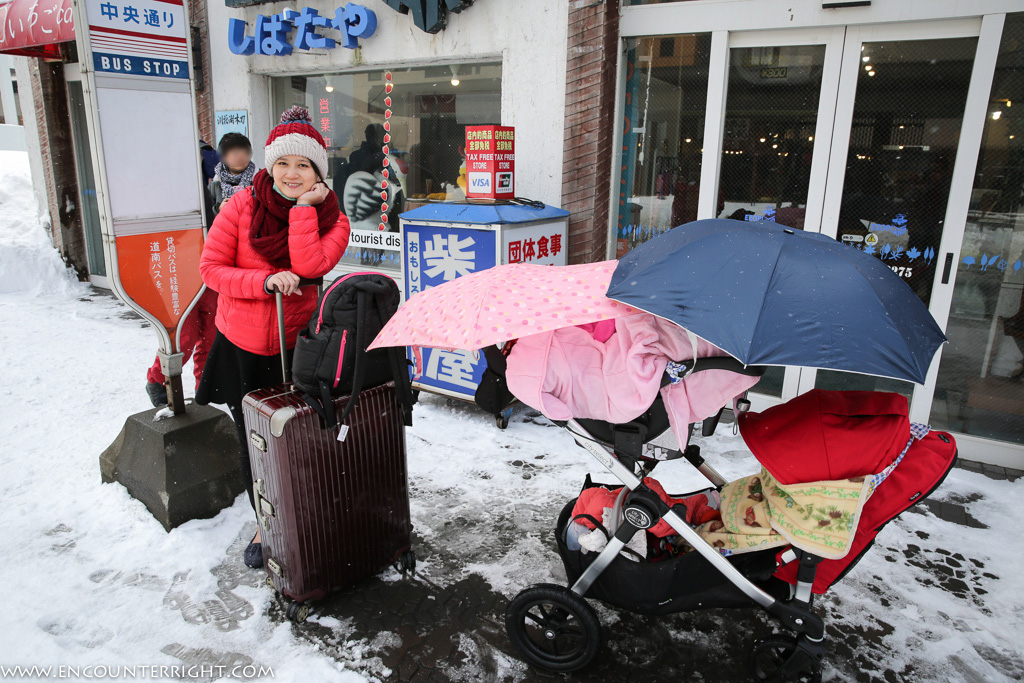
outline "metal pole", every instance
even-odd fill
[[[275,289],[275,295],[277,311],[278,325],[280,348],[280,356],[282,372],[282,382],[288,383],[288,370],[285,358],[286,354],[286,336],[284,320],[283,295],[279,289]]]
[[[183,362],[183,353],[167,353],[161,349],[158,353],[162,372],[165,378],[165,386],[167,393],[168,407],[175,416],[186,413],[181,377]]]

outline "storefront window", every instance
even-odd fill
[[[620,256],[642,243],[676,226],[696,219],[699,190],[711,38],[708,33],[627,40],[625,86],[622,127],[623,135],[616,252]]]
[[[273,78],[273,108],[277,113],[297,104],[308,108],[328,147],[327,182],[337,194],[353,229],[377,233],[382,221],[390,232],[399,231],[398,214],[432,200],[464,197],[465,176],[464,155],[465,125],[501,124],[501,66],[497,64],[462,64],[391,70],[393,87],[387,93],[384,70],[366,72]],[[399,249],[370,249],[353,238],[341,264],[398,269]],[[382,190],[387,189],[387,211],[382,214]],[[386,164],[390,173],[386,182],[383,173]],[[385,110],[390,109],[391,116],[385,120]]]
[[[1007,15],[999,53],[956,278],[947,328],[949,344],[943,349],[930,420],[933,427],[984,437],[1024,444],[1024,241],[1024,61],[1024,13]]]

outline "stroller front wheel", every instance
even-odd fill
[[[596,656],[601,644],[601,627],[595,612],[587,602],[565,587],[552,584],[538,584],[524,590],[513,599],[505,613],[506,630],[511,641],[529,663],[541,668],[558,672],[572,672],[587,666]]]

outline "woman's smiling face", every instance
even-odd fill
[[[284,155],[274,163],[272,170],[272,176],[278,190],[291,199],[297,199],[310,190],[318,180],[317,172],[308,158],[297,155]]]

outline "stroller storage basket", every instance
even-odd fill
[[[656,562],[633,561],[620,554],[601,574],[587,592],[585,597],[598,599],[611,605],[641,614],[650,615],[666,614],[717,607],[744,607],[753,605],[751,601],[706,560],[696,552],[690,552],[670,559]],[[573,499],[563,509],[557,521],[556,536],[558,548],[570,585],[574,583],[599,553],[569,550],[564,537],[577,499]],[[774,549],[736,555],[728,558],[742,573],[756,583],[769,580],[776,567]]]

